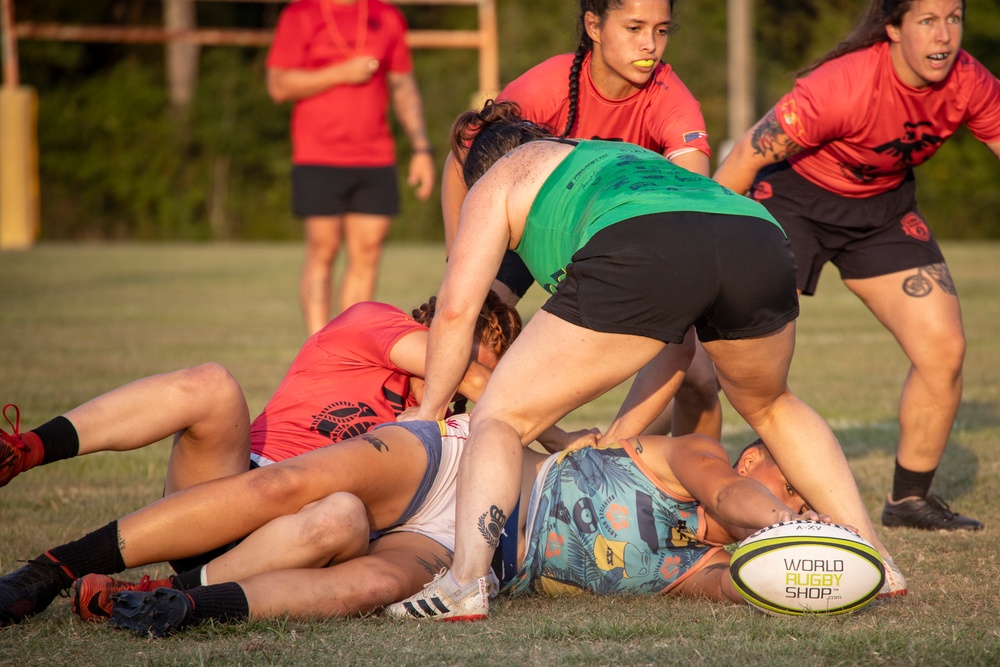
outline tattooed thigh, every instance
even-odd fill
[[[925,297],[931,293],[935,284],[947,294],[954,296],[958,294],[947,266],[943,261],[917,268],[915,274],[904,279],[903,290],[908,296],[919,298]]]

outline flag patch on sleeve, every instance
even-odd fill
[[[686,132],[682,135],[684,143],[689,143],[693,141],[707,137],[707,132],[701,130],[697,131]]]

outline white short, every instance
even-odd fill
[[[460,457],[468,437],[469,429],[469,414],[455,415],[437,423],[440,428],[440,461],[438,473],[416,512],[401,525],[391,529],[384,534],[399,532],[411,532],[427,536],[452,551],[454,551],[457,473]],[[408,422],[396,422],[397,427]]]

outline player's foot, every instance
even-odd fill
[[[899,597],[907,595],[907,585],[904,577],[901,571],[895,563],[891,560],[883,561],[885,573],[885,580],[883,586],[876,597],[877,600],[882,600],[890,598]]]
[[[913,496],[897,501],[888,496],[882,512],[881,520],[884,527],[907,527],[926,530],[942,530],[953,531],[960,530],[977,531],[983,529],[983,524],[977,520],[954,513],[945,501],[932,493],[924,498]]]
[[[150,592],[138,591],[129,591],[118,593],[114,596],[111,616],[109,623],[117,628],[131,630],[143,636],[163,637],[175,631],[184,629],[190,622],[194,604],[188,593],[172,588],[158,588]]]
[[[145,576],[137,583],[120,580],[101,574],[89,574],[74,581],[71,602],[72,612],[85,621],[96,622],[105,621],[111,617],[114,594],[126,591],[137,591],[148,592],[160,587],[174,588],[171,578],[152,580],[149,576]]]
[[[13,404],[6,404],[3,409],[2,414],[12,429],[11,434],[0,427],[0,487],[7,485],[12,479],[26,469],[37,465],[38,461],[28,461],[33,455],[40,460],[42,454],[33,452],[24,441],[20,433],[20,417],[19,408]],[[13,408],[15,416],[13,422],[7,414],[8,408]]]
[[[442,570],[432,581],[425,585],[422,591],[401,602],[393,604],[386,608],[386,615],[402,619],[428,619],[442,621],[473,621],[486,619],[488,615],[490,590],[493,586],[488,577],[482,577],[460,587],[447,570]]]
[[[0,627],[16,624],[46,609],[60,592],[75,578],[68,570],[59,564],[43,556],[32,561],[17,570],[0,578]]]

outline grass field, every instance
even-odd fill
[[[21,625],[0,630],[0,665],[268,665],[272,664],[513,665],[1000,665],[1000,459],[995,448],[1000,439],[1000,298],[1000,243],[946,244],[945,249],[962,301],[969,344],[963,405],[934,488],[959,511],[985,521],[988,530],[976,535],[951,535],[902,530],[881,533],[909,580],[908,598],[845,617],[799,619],[771,618],[743,608],[690,600],[601,598],[502,600],[488,622],[475,624],[400,624],[377,617],[319,622],[285,620],[200,628],[166,640],[146,640],[77,621],[61,598],[45,613]],[[19,404],[25,431],[95,395],[140,376],[212,360],[227,365],[244,386],[254,415],[281,378],[304,336],[295,295],[301,246],[283,245],[43,245],[26,252],[0,254],[0,401]],[[871,515],[877,520],[890,481],[897,434],[896,403],[907,363],[895,344],[828,268],[817,297],[804,300],[791,382],[794,390],[829,420],[842,442]],[[166,442],[135,453],[93,455],[31,471],[0,491],[0,572],[10,572],[22,560],[98,527],[159,495],[167,456]],[[433,246],[389,246],[378,298],[408,309],[436,290],[443,268],[443,251]],[[570,426],[605,425],[624,393],[616,390],[567,418]],[[726,404],[724,441],[731,453],[750,440],[749,430]],[[531,292],[525,312],[532,312],[542,296]]]

